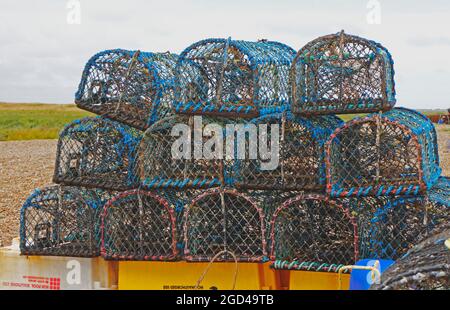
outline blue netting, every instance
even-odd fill
[[[430,203],[442,205],[450,208],[450,181],[448,177],[440,177],[434,186],[427,193]]]
[[[397,259],[401,257],[414,245],[418,242],[421,237],[430,233],[435,228],[450,221],[450,208],[446,205],[433,202],[427,199],[426,196],[418,196],[414,197],[394,197],[390,198],[382,197],[374,198],[376,197],[359,198],[352,203],[352,210],[358,220],[358,225],[361,257],[373,259]]]
[[[21,208],[20,229],[20,243],[21,253],[25,255],[42,255],[88,257],[98,256],[100,243],[100,217],[103,206],[113,193],[96,189],[87,189],[79,187],[51,186],[41,189],[36,189],[27,199]]]
[[[102,117],[79,119],[66,126],[61,133],[58,143],[54,179],[55,183],[120,190],[137,186],[138,182],[137,178],[134,174],[134,170],[137,148],[140,142],[142,134],[136,129]]]
[[[272,113],[282,111],[289,106],[288,87],[288,77],[289,69],[295,53],[293,49],[281,43],[262,40],[257,42],[252,42],[227,39],[206,39],[193,44],[184,50],[180,56],[176,68],[176,84],[175,107],[177,112],[182,113],[253,116],[259,113]]]
[[[430,120],[423,115],[415,111],[403,108],[397,108],[382,114],[375,113],[362,118],[357,118],[344,124],[333,133],[327,143],[326,151],[327,177],[327,192],[334,197],[363,196],[373,195],[377,196],[392,195],[416,195],[430,189],[436,182],[441,172],[437,148],[436,130]]]
[[[341,32],[336,34],[329,35],[318,38],[310,42],[301,49],[294,60],[291,71],[292,103],[294,112],[306,114],[321,114],[369,112],[391,109],[395,103],[395,90],[393,61],[389,51],[380,44],[376,42]]]
[[[413,132],[413,134],[417,136],[421,147],[421,154],[422,160],[421,162],[423,175],[423,179],[428,189],[430,189],[436,182],[440,175],[442,170],[439,166],[439,159],[437,138],[437,134],[434,125],[429,118],[417,111],[401,107],[384,113],[383,116],[394,122],[397,122],[405,126]]]
[[[261,189],[306,190],[318,190],[324,188],[326,179],[324,156],[325,158],[324,145],[331,133],[344,122],[336,116],[319,116],[307,118],[294,115],[288,112],[265,115],[250,121],[246,128],[250,128],[251,124],[257,126],[257,136],[248,138],[249,143],[254,142],[256,147],[256,143],[259,137],[258,159],[254,159],[247,151],[244,158],[236,158],[234,164],[233,179],[240,188]],[[263,167],[262,163],[270,161],[267,157],[262,160],[261,143],[274,153],[272,139],[279,142],[279,152],[271,155],[278,156],[274,167]],[[269,128],[273,125],[278,125],[273,133]],[[268,137],[266,142],[260,141],[263,136]],[[244,132],[237,135],[244,136]]]
[[[142,130],[161,118],[169,115],[173,112],[172,104],[174,92],[174,69],[178,56],[170,53],[154,53],[117,49],[103,51],[93,56],[86,64],[78,90],[75,95],[75,101],[80,108],[117,120]]]

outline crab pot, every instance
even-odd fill
[[[292,107],[293,112],[309,115],[316,114],[332,114],[363,113],[390,110],[395,104],[395,90],[393,60],[388,50],[376,42],[347,34],[343,32],[320,37],[306,44],[297,54],[292,64],[290,76]]]
[[[446,208],[450,208],[450,179],[447,177],[443,177],[441,176],[436,183],[427,193],[428,203],[435,207],[440,207],[447,212],[448,212]]]
[[[439,232],[418,244],[413,248],[403,257],[382,274],[380,283],[372,286],[372,290],[450,290],[450,229],[448,225],[443,230]]]
[[[100,217],[101,209],[105,201],[110,197],[111,193],[106,191],[54,185],[41,189],[36,189],[26,201],[21,209],[20,232],[20,247],[22,255],[68,256],[75,257],[94,257],[99,255],[100,237]]]
[[[272,218],[271,233],[270,257],[272,261],[288,261],[311,266],[321,265],[325,266],[342,264],[347,265],[354,264],[358,259],[358,236],[356,219],[351,214],[349,208],[344,207],[346,204],[330,200],[324,196],[313,194],[300,195],[285,202],[278,208]]]
[[[197,42],[185,49],[180,56],[176,68],[175,108],[177,113],[200,114],[208,114],[216,116],[247,117],[254,117],[258,114],[283,110],[289,106],[288,87],[288,78],[290,66],[296,52],[291,48],[283,44],[264,40],[253,42],[233,40],[229,39],[208,39]]]
[[[250,137],[245,154],[240,154],[238,149],[237,158],[234,164],[234,173],[233,178],[238,188],[255,189],[300,190],[324,190],[326,182],[324,145],[329,136],[342,122],[337,116],[320,116],[305,118],[288,113],[275,114],[265,115],[251,121],[247,126]],[[252,155],[252,151],[259,152]]]
[[[415,197],[381,197],[377,198],[373,197],[360,198],[353,205],[353,214],[358,220],[358,225],[360,245],[360,256],[365,258],[378,259],[391,259],[396,260],[400,258],[424,236],[428,236],[435,228],[443,224],[450,222],[450,210],[448,205],[437,203],[426,196],[417,196]]]
[[[186,261],[229,261],[260,262],[266,259],[266,245],[264,221],[264,215],[260,207],[250,198],[245,195],[234,190],[211,189],[205,191],[194,199],[190,204],[185,213],[184,228],[184,252]]]
[[[174,96],[174,69],[178,56],[170,53],[154,53],[117,49],[103,51],[93,56],[86,65],[76,95],[75,102],[80,108],[118,121],[139,129],[143,130],[156,121],[172,113],[172,103]]]
[[[176,212],[171,204],[161,196],[152,192],[135,189],[120,193],[107,202],[103,210],[102,218],[101,253],[104,258],[110,260],[172,261],[178,259],[177,239]]]
[[[435,128],[429,119],[418,112],[403,108],[397,108],[382,114],[375,113],[365,117],[352,120],[335,130],[326,144],[327,193],[334,197],[365,196],[409,195],[423,194],[434,185],[440,174],[439,161]]]
[[[266,235],[266,239],[269,246],[270,240],[271,220],[275,211],[286,201],[292,198],[297,196],[303,192],[299,191],[272,190],[246,190],[241,192],[249,197],[262,209],[264,216],[265,229]]]
[[[209,188],[223,185],[230,180],[230,160],[225,159],[226,149],[226,142],[225,130],[227,122],[221,118],[213,118],[197,116],[189,116],[177,115],[159,121],[146,130],[138,151],[138,160],[135,173],[139,178],[142,187],[151,189],[166,188],[184,189],[189,188]],[[207,130],[211,130],[211,134],[207,135]]]
[[[137,186],[138,180],[133,173],[137,148],[141,138],[140,132],[126,125],[101,117],[79,119],[66,126],[60,135],[57,148],[54,182],[69,185],[121,190]]]

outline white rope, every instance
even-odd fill
[[[235,264],[235,270],[233,278],[232,289],[233,290],[235,290],[236,282],[237,282],[238,268],[238,261],[236,255],[232,252],[228,250],[223,250],[219,252],[214,256],[206,267],[196,284],[195,289],[198,289],[199,286],[208,272],[215,260],[221,255],[227,253],[231,254],[234,260]]]

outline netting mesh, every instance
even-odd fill
[[[354,215],[358,222],[359,237],[360,243],[360,256],[364,258],[379,259],[391,259],[395,260],[401,257],[413,246],[420,240],[421,236],[427,236],[437,226],[450,222],[450,210],[448,205],[431,202],[429,198],[422,196],[415,197],[396,197],[391,198],[381,197],[377,198],[373,197],[359,198],[352,203],[352,210]]]
[[[445,206],[450,208],[450,179],[447,177],[439,177],[438,181],[436,183],[427,193],[427,195],[429,203],[435,206]]]
[[[436,231],[434,235],[419,243],[387,270],[382,275],[380,283],[372,286],[371,289],[382,290],[450,290],[450,228],[447,222],[440,230]]]
[[[252,199],[241,193],[231,190],[212,189],[204,192],[195,198],[191,203],[185,213],[184,233],[185,245],[184,249],[185,259],[189,261],[209,261],[221,251],[226,251],[215,260],[219,261],[234,261],[232,252],[238,261],[263,261],[266,257],[266,245],[264,221],[264,215],[262,211]]]
[[[116,260],[175,260],[178,256],[179,250],[177,247],[177,242],[178,234],[176,222],[176,211],[173,205],[161,196],[151,192],[136,189],[121,193],[108,201],[104,208],[102,216],[102,229],[101,248],[102,256],[107,259]]]
[[[100,237],[100,215],[103,204],[112,194],[106,191],[62,186],[51,186],[41,189],[36,189],[25,202],[21,210],[20,231],[20,247],[22,255],[38,255],[84,257],[93,257],[99,255]]]
[[[326,181],[324,145],[328,137],[342,122],[337,116],[319,116],[306,119],[289,113],[263,115],[249,123],[257,126],[257,130],[254,131],[257,136],[250,136],[246,145],[245,156],[241,156],[234,163],[233,179],[239,188],[262,189],[303,190],[317,190],[324,189]],[[253,142],[253,150],[259,150],[259,156],[252,156],[249,149]],[[271,159],[265,153],[273,155]]]
[[[372,112],[391,109],[395,103],[395,93],[393,60],[387,49],[375,42],[341,32],[337,34],[324,36],[311,41],[300,50],[293,61],[290,76],[292,103],[292,112],[306,114],[336,114],[366,112]]]
[[[271,231],[268,239],[270,243],[272,267],[278,269],[336,272],[344,265],[353,264],[357,257],[371,259],[399,259],[422,238],[431,234],[436,227],[448,224],[450,220],[449,186],[450,182],[447,178],[441,177],[434,187],[427,192],[425,196],[404,196],[356,197],[332,199],[317,195],[300,195],[284,202],[276,211],[271,223]],[[280,205],[278,200],[272,205]],[[351,253],[355,254],[352,261]],[[267,215],[271,212],[264,210]]]
[[[264,215],[264,220],[266,236],[265,237],[270,246],[270,241],[271,221],[274,214],[277,209],[286,201],[297,196],[303,192],[299,191],[272,190],[242,190],[241,193],[251,198],[257,205],[262,211]]]
[[[271,260],[288,261],[296,265],[307,266],[311,269],[315,269],[319,266],[326,267],[342,264],[346,265],[354,263],[359,258],[358,241],[358,232],[356,220],[351,214],[350,209],[342,202],[337,202],[320,195],[309,194],[300,195],[285,202],[277,209],[272,219],[270,238],[271,242],[270,253]]]
[[[76,104],[81,108],[110,118],[124,123],[136,128],[143,130],[160,118],[167,116],[173,112],[172,102],[174,97],[174,69],[178,56],[168,53],[152,53],[117,49],[103,51],[93,56],[86,64],[78,90],[75,97]]]
[[[295,55],[295,50],[281,43],[262,40],[257,42],[239,41],[228,39],[207,39],[193,44],[184,50],[180,56],[176,68],[176,75],[177,83],[175,99],[176,111],[180,113],[195,113],[230,116],[240,115],[250,117],[268,111],[284,110],[289,104],[288,91],[288,78],[291,62]]]
[[[182,189],[180,190],[176,189],[165,188],[161,189],[155,189],[154,192],[158,195],[167,200],[174,210],[176,218],[177,240],[177,247],[181,258],[183,254],[184,244],[184,236],[183,232],[184,228],[184,216],[187,208],[193,199],[197,196],[201,194],[202,190],[190,189]]]
[[[161,120],[150,127],[145,133],[141,144],[139,148],[136,175],[140,178],[142,186],[148,188],[206,188],[219,186],[230,182],[230,176],[231,164],[229,160],[224,159],[226,151],[224,140],[220,136],[225,137],[225,124],[231,122],[220,118],[213,118],[196,116],[194,117],[177,115]],[[218,125],[216,132],[211,132],[211,137],[205,134],[208,128]],[[183,143],[179,142],[183,135],[186,139]]]
[[[102,117],[79,119],[66,126],[60,135],[57,148],[54,182],[69,185],[77,185],[119,190],[137,186],[138,180],[134,174],[134,170],[137,148],[141,138],[141,133],[130,127]]]
[[[441,172],[437,150],[436,132],[432,123],[423,115],[417,112],[403,108],[396,108],[381,115],[377,113],[361,118],[354,119],[336,130],[331,136],[326,145],[327,185],[327,193],[335,197],[361,196],[374,195],[415,195],[423,193],[434,185]]]

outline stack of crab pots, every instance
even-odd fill
[[[433,228],[450,219],[449,179],[441,176],[434,125],[418,111],[396,107],[393,61],[387,49],[375,42],[341,32],[313,40],[298,51],[278,42],[263,40],[253,42],[228,39],[208,39],[197,42],[186,48],[180,55],[121,50],[109,50],[98,53],[89,60],[84,70],[75,101],[78,107],[99,115],[75,121],[64,128],[59,137],[53,185],[35,191],[26,201],[21,210],[21,252],[26,255],[101,256],[108,260],[224,262],[270,262],[274,270],[333,272],[350,272],[343,266],[352,265],[362,259],[398,260]],[[337,114],[362,114],[345,123]]]

